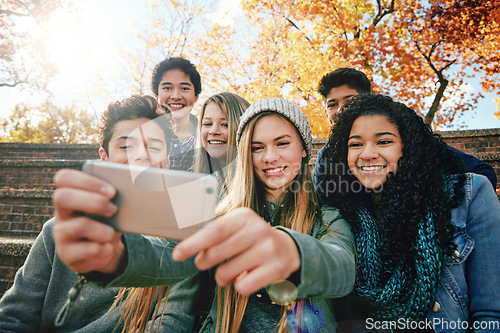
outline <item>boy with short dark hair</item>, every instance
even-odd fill
[[[118,316],[116,308],[108,313],[119,288],[96,288],[86,285],[81,290],[81,298],[78,302],[78,307],[69,313],[62,327],[55,327],[54,322],[58,313],[68,298],[68,292],[78,280],[78,276],[63,263],[56,254],[52,232],[55,222],[54,218],[44,224],[41,232],[36,239],[23,266],[16,273],[14,284],[4,295],[0,301],[0,331],[21,332],[42,331],[47,332],[70,331],[79,330],[79,332],[114,332]],[[124,100],[111,103],[101,117],[99,154],[102,160],[118,163],[152,166],[163,166],[168,159],[169,140],[171,136],[168,119],[158,112],[158,105],[154,97],[135,95]]]
[[[178,57],[172,57],[162,61],[155,66],[152,76],[152,90],[160,104],[166,112],[171,114],[174,126],[174,136],[171,143],[170,168],[180,170],[188,170],[194,165],[194,148],[196,135],[197,117],[190,113],[199,97],[202,89],[200,75],[196,68],[189,60]]]
[[[334,126],[337,119],[337,115],[342,107],[348,100],[354,96],[362,94],[371,94],[371,83],[364,73],[352,68],[339,68],[324,75],[320,81],[318,87],[318,93],[322,96],[325,109],[325,113],[330,124]],[[468,171],[486,176],[490,181],[494,189],[496,189],[497,177],[493,168],[488,164],[449,145],[448,148],[460,156]],[[320,176],[325,172],[324,157],[325,146],[318,151],[313,176],[313,182],[322,200],[324,200],[328,190],[320,181]],[[346,170],[339,170],[339,172],[346,172]]]

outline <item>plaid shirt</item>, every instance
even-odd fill
[[[170,148],[170,169],[179,170],[183,170],[187,171],[193,166],[194,162],[194,151],[196,138],[196,130],[195,130],[187,140],[182,143],[175,134],[172,138]],[[190,114],[190,120],[195,126],[197,129],[197,123],[198,121],[195,115]]]

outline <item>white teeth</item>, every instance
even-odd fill
[[[170,107],[179,108],[183,107],[183,105],[181,104],[170,104]]]
[[[265,173],[269,173],[272,174],[277,173],[285,169],[285,167],[280,167],[282,168],[278,168],[272,169],[264,170]]]
[[[212,140],[207,141],[211,144],[215,144],[217,145],[223,144],[227,143],[223,141]]]
[[[366,171],[373,171],[382,169],[386,166],[363,166],[365,167],[360,167],[361,170]]]

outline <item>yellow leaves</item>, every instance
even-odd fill
[[[478,95],[468,95],[461,91],[462,78],[471,73],[480,79],[485,91],[500,91],[500,79],[492,74],[500,71],[500,11],[499,0],[484,0],[480,6],[490,8],[490,14],[466,8],[467,1],[447,0],[394,0],[393,13],[390,6],[393,0],[325,0],[309,1],[289,0],[243,1],[241,20],[232,26],[203,21],[204,8],[193,6],[194,0],[163,0],[173,4],[178,13],[192,21],[173,20],[184,24],[180,27],[184,34],[166,29],[168,21],[159,16],[157,22],[161,33],[142,36],[151,45],[168,49],[170,54],[176,54],[180,51],[197,65],[202,75],[204,90],[207,95],[222,91],[230,91],[240,94],[251,102],[264,97],[282,96],[301,105],[309,118],[314,136],[328,135],[329,126],[323,111],[320,98],[316,91],[319,80],[325,74],[339,67],[353,67],[363,71],[372,79],[377,90],[415,108],[421,115],[425,115],[438,89],[438,73],[450,81],[440,105],[435,121],[439,125],[449,125],[456,115],[473,108]]]
[[[500,98],[494,98],[494,101],[498,104],[497,107],[497,111],[494,115],[496,118],[500,120]]]

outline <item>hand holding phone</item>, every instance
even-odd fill
[[[98,161],[87,161],[82,168],[84,172],[105,180],[116,188],[117,194],[113,201],[118,207],[117,211],[112,217],[92,216],[96,220],[110,225],[117,230],[135,233],[145,234],[180,240],[189,236],[200,229],[205,223],[214,218],[218,192],[217,181],[214,176],[183,171],[129,165]]]

